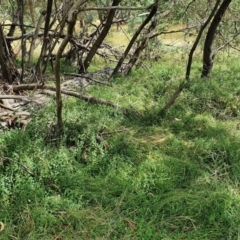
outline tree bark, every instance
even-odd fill
[[[158,5],[158,1],[156,1],[153,5],[151,11],[147,17],[141,25],[140,25],[138,29],[133,36],[125,51],[120,59],[118,63],[113,71],[112,75],[110,76],[112,77],[117,74],[117,73],[121,67],[124,61],[132,47],[137,38],[143,29],[149,22],[155,14],[156,14]]]
[[[132,68],[134,66],[138,59],[141,53],[147,46],[150,38],[157,25],[156,19],[153,21],[152,22],[147,31],[146,36],[144,36],[144,38],[139,44],[133,54],[131,58],[124,69],[122,73],[123,77],[124,76],[128,75]]]
[[[181,82],[179,86],[175,91],[163,108],[161,109],[160,114],[163,115],[164,115],[169,108],[173,105],[175,101],[178,97],[184,88],[184,85],[187,80],[188,82],[190,77],[191,67],[192,63],[193,55],[200,40],[203,32],[207,26],[209,24],[215,13],[216,12],[221,0],[216,0],[216,1],[215,5],[208,18],[201,27],[199,31],[196,39],[191,49],[188,57],[188,61],[186,69],[185,80],[182,82]]]
[[[38,37],[39,31],[42,23],[43,23],[45,13],[43,10],[42,12],[37,23],[34,33],[32,37],[32,39],[29,52],[28,67],[29,68],[31,68],[33,65],[33,56],[34,50],[36,46],[36,41]]]
[[[11,58],[12,57],[10,52],[4,35],[3,32],[2,26],[0,24],[0,64],[2,72],[3,78],[10,84],[12,84],[14,80],[19,74],[17,71],[16,67],[15,67]]]
[[[21,2],[17,1],[17,7],[16,12],[14,7],[13,6],[12,11],[12,23],[11,25],[8,33],[7,36],[13,36],[16,28],[16,24],[19,23],[21,11],[22,6]]]
[[[203,64],[202,73],[201,77],[206,78],[204,77],[208,78],[210,77],[213,65],[212,45],[213,45],[216,30],[223,16],[232,0],[224,0],[220,6],[214,17],[210,26],[207,33],[204,45],[203,58]]]
[[[44,32],[43,43],[41,51],[36,67],[36,75],[40,74],[40,81],[42,81],[42,65],[43,57],[45,54],[49,40],[48,36],[50,21],[52,10],[53,0],[48,0],[47,3],[47,10],[45,23]]]
[[[21,58],[21,73],[20,82],[23,83],[25,67],[26,50],[26,42],[23,36],[26,32],[25,28],[24,27],[24,0],[19,0],[18,3],[21,6],[20,11],[19,20],[21,32],[22,35],[21,44],[22,53]]]
[[[76,22],[76,16],[74,16],[74,18],[68,24],[67,34],[63,41],[62,42],[57,52],[55,66],[54,72],[55,71],[56,88],[56,92],[57,110],[57,124],[59,129],[62,129],[63,124],[62,115],[62,104],[61,89],[60,70],[60,62],[62,54],[64,50],[72,36],[74,27]]]
[[[101,98],[97,98],[92,96],[86,95],[77,92],[66,90],[62,90],[61,88],[61,93],[70,96],[72,96],[87,102],[89,103],[96,104],[104,105],[124,110],[126,108],[124,108],[120,105]],[[56,87],[47,85],[33,84],[24,84],[20,85],[12,85],[11,88],[14,92],[18,92],[24,90],[29,90],[44,89],[57,92],[56,91]],[[0,95],[0,99],[17,99],[26,101],[30,101],[34,100],[34,98],[15,95]]]
[[[32,22],[35,26],[35,15],[33,7],[33,0],[28,0],[28,5],[31,17]]]
[[[111,27],[112,23],[115,13],[116,10],[114,9],[115,10],[110,10],[105,24],[104,27],[101,32],[97,39],[94,43],[85,60],[81,67],[80,66],[79,73],[81,73],[86,72],[92,60],[98,49],[107,35]],[[122,0],[113,0],[112,6],[117,6],[121,1]]]
[[[61,88],[60,69],[60,62],[61,56],[63,52],[69,41],[72,37],[73,32],[76,21],[77,14],[79,13],[81,6],[85,4],[88,0],[78,0],[71,8],[68,13],[66,21],[68,22],[67,34],[63,40],[57,52],[55,66],[55,76],[56,92],[57,112],[57,125],[59,130],[61,131],[63,127],[62,110],[62,103]]]

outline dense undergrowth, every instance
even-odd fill
[[[113,79],[112,86],[94,86],[89,90],[89,94],[109,100],[130,108],[129,112],[104,106],[94,105],[71,98],[64,99],[64,133],[59,139],[51,129],[55,122],[54,103],[50,104],[41,112],[34,113],[33,119],[24,132],[17,129],[0,133],[0,158],[9,158],[14,161],[4,161],[0,167],[0,222],[4,223],[5,228],[0,234],[1,240],[16,239],[34,240],[39,239],[142,239],[146,240],[159,239],[202,239],[240,239],[240,148],[239,112],[240,108],[239,61],[233,57],[223,63],[221,59],[215,65],[212,78],[208,80],[200,79],[199,64],[194,66],[190,83],[164,117],[159,114],[161,108],[184,76],[184,63],[177,64],[172,60],[158,63],[151,67],[152,75],[145,69],[136,69],[129,77]],[[27,168],[34,176],[30,175],[23,166]]]

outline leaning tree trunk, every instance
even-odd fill
[[[79,73],[87,72],[86,71],[90,64],[92,60],[98,49],[107,35],[111,27],[112,23],[115,13],[116,10],[110,10],[108,15],[107,18],[106,22],[103,29],[97,39],[94,43],[85,60],[81,67],[80,66]],[[114,0],[112,4],[112,6],[116,6],[122,1],[120,0]]]
[[[3,78],[10,84],[12,84],[14,80],[19,74],[13,62],[11,57],[11,53],[9,49],[5,38],[3,32],[2,26],[0,24],[0,64]]]
[[[136,63],[141,53],[147,46],[150,38],[157,25],[157,21],[158,20],[154,19],[151,24],[147,30],[147,32],[143,39],[139,44],[133,54],[131,58],[124,68],[122,72],[123,77],[124,76],[128,75],[132,68]]]
[[[188,81],[189,81],[190,77],[193,55],[196,49],[201,38],[202,34],[207,26],[210,22],[214,15],[220,3],[220,0],[216,0],[215,5],[208,18],[201,27],[199,31],[196,39],[191,49],[189,54],[188,59],[186,70],[185,79],[183,82],[181,82],[179,86],[175,91],[163,108],[161,109],[160,114],[160,115],[164,115],[169,108],[173,105],[175,101],[178,97],[184,88],[185,82]]]
[[[40,74],[40,81],[42,81],[42,64],[43,58],[45,54],[49,41],[48,35],[50,23],[50,21],[52,10],[53,0],[48,0],[47,3],[47,10],[45,24],[44,28],[44,32],[43,43],[41,51],[36,67],[36,75]]]
[[[34,31],[34,35],[33,35],[29,51],[28,68],[32,68],[33,66],[33,57],[34,51],[36,47],[36,43],[38,36],[41,25],[43,23],[45,14],[45,11],[42,11],[36,26]]]
[[[201,77],[210,77],[213,65],[213,61],[212,46],[213,44],[216,31],[217,28],[223,16],[232,0],[224,0],[216,13],[210,26],[208,30],[208,32],[205,41],[203,55],[203,64],[202,73]]]
[[[129,52],[131,49],[137,38],[146,25],[148,24],[155,14],[156,14],[158,5],[158,1],[156,1],[153,5],[151,12],[149,14],[142,24],[139,27],[133,36],[131,40],[123,54],[121,58],[120,58],[118,63],[114,69],[111,75],[111,77],[117,74]]]

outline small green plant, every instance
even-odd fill
[[[234,72],[227,71],[222,75],[216,73],[208,82],[198,78],[199,73],[194,64],[193,79],[164,117],[159,115],[159,110],[178,85],[184,68],[180,65],[175,68],[170,67],[175,63],[170,61],[153,66],[153,76],[142,70],[135,70],[126,78],[120,77],[112,81],[112,86],[92,86],[87,93],[115,102],[124,107],[125,110],[91,104],[71,98],[64,99],[64,129],[61,135],[56,135],[51,127],[55,122],[55,107],[52,102],[43,110],[33,114],[33,118],[24,131],[16,129],[0,133],[0,220],[4,225],[4,230],[0,234],[1,239],[101,239],[220,239],[235,240],[239,238],[240,214],[239,178],[240,162],[238,119],[239,103],[239,91],[237,79],[237,67],[231,62]],[[215,62],[216,70],[221,67]]]

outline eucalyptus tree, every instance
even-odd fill
[[[180,94],[184,87],[186,80],[189,81],[192,60],[193,54],[197,46],[202,34],[204,29],[210,24],[205,39],[203,51],[203,58],[202,77],[210,77],[211,72],[213,65],[213,61],[216,54],[219,51],[232,42],[233,42],[240,33],[237,27],[237,23],[239,23],[239,18],[235,16],[234,17],[230,14],[232,10],[229,6],[232,0],[215,0],[215,6],[208,17],[207,21],[201,27],[197,37],[189,55],[187,68],[186,71],[186,77],[175,91],[168,101],[162,109],[160,114],[164,114],[175,101]],[[219,30],[226,24],[226,20],[224,20],[224,15],[228,16],[225,18],[234,22],[229,29],[224,31]],[[221,46],[219,47],[213,53],[213,47],[214,43],[219,35],[223,41]],[[222,36],[223,33],[232,37],[228,40],[225,39],[227,38]],[[239,2],[235,1],[235,7],[239,7]],[[192,1],[191,4],[194,2],[196,1]]]
[[[47,6],[46,15],[44,31],[43,42],[40,55],[36,66],[36,75],[39,74],[40,74],[40,79],[42,82],[42,75],[41,77],[42,71],[41,67],[42,63],[42,60],[45,53],[47,49],[48,42],[49,40],[48,33],[50,29],[50,20],[52,11],[53,1],[54,0],[48,0],[47,2]]]
[[[208,30],[205,41],[204,45],[203,56],[203,60],[202,77],[210,77],[213,65],[213,61],[215,56],[212,52],[212,45],[213,45],[217,29],[218,28],[220,23],[232,0],[224,0],[221,4],[212,21]]]
[[[112,25],[112,24],[116,9],[111,9],[108,14],[104,23],[104,26],[101,32],[94,43],[89,52],[83,63],[80,68],[79,72],[86,72],[86,71],[90,64],[96,52],[99,48],[107,35]],[[112,6],[116,6],[122,1],[120,0],[113,0],[112,5]],[[102,19],[101,21],[103,21]]]
[[[96,51],[100,46],[102,42],[107,34],[112,24],[113,19],[116,9],[122,8],[117,5],[122,1],[118,0],[113,0],[111,6],[105,7],[92,7],[87,5],[87,0],[78,0],[71,8],[68,13],[66,18],[66,22],[68,23],[67,33],[58,50],[56,57],[55,70],[56,92],[57,107],[58,129],[61,130],[63,126],[62,113],[62,101],[61,92],[60,69],[60,59],[63,52],[68,43],[73,35],[73,30],[76,23],[77,15],[80,11],[101,10],[105,10],[109,11],[108,15],[106,19],[105,25],[89,52],[86,59],[85,67],[89,67],[89,63],[92,59]],[[149,21],[156,12],[156,6],[159,1],[155,1],[151,8],[153,12],[140,27],[141,28],[137,32],[133,38],[133,43],[139,34],[142,29]],[[132,7],[125,7],[125,9],[129,9]],[[136,9],[143,9],[141,7]]]
[[[10,41],[6,40],[4,35],[3,28],[4,24],[1,24],[0,27],[0,64],[4,79],[9,83],[11,84],[14,80],[15,78],[20,76],[20,75],[14,63],[14,58],[15,58],[13,50]],[[11,22],[9,30],[7,34],[7,36],[13,36],[17,25],[18,26],[19,26],[22,32],[22,36],[24,34],[25,30],[23,26],[24,8],[24,0],[11,0],[2,4],[5,8],[7,13],[10,17]],[[23,51],[27,50],[26,49],[23,39],[21,48],[22,47]],[[22,76],[21,79],[22,81]]]
[[[185,79],[180,85],[163,109],[164,113],[173,103],[182,90],[186,81],[190,80],[190,72],[193,55],[201,40],[206,28],[210,25],[205,36],[205,43],[203,49],[203,67],[202,76],[209,76],[213,65],[213,60],[217,52],[227,46],[233,47],[234,43],[238,43],[236,39],[239,33],[238,26],[239,21],[237,12],[235,8],[239,9],[239,1],[235,0],[217,0],[213,1],[205,0],[194,0],[190,1],[184,0],[146,0],[148,1],[104,0],[92,1],[82,0],[68,1],[48,0],[40,3],[44,11],[40,11],[38,16],[33,9],[36,2],[32,0],[28,0],[28,8],[25,7],[24,0],[10,0],[9,3],[15,3],[14,8],[15,12],[20,12],[16,21],[17,24],[11,24],[9,35],[6,39],[17,39],[13,35],[16,26],[19,25],[22,32],[22,43],[27,39],[32,39],[29,54],[29,66],[32,66],[32,59],[35,43],[37,38],[42,37],[43,44],[41,53],[36,64],[35,73],[41,75],[47,67],[46,63],[43,71],[41,66],[44,59],[52,59],[52,52],[57,43],[60,43],[55,59],[54,71],[56,84],[58,127],[61,129],[63,123],[62,116],[61,83],[60,78],[60,60],[63,56],[65,49],[67,45],[74,46],[77,52],[81,52],[79,64],[79,72],[82,73],[86,72],[92,61],[95,55],[100,53],[99,49],[104,43],[106,37],[110,30],[111,26],[119,20],[116,16],[121,16],[120,21],[124,20],[132,30],[132,37],[124,52],[117,56],[117,63],[113,71],[112,77],[121,69],[123,75],[128,74],[132,67],[140,59],[140,54],[150,41],[167,32],[169,25],[181,23],[185,26],[185,33],[197,37],[189,53]],[[78,33],[74,33],[74,28],[77,21],[85,18],[87,24],[95,28],[92,33],[83,29]],[[5,71],[8,65],[4,64],[6,61],[0,50],[0,61],[2,71],[11,84],[13,78],[9,77],[10,72]],[[23,21],[27,18],[23,15],[24,11],[30,17],[33,26],[26,26]],[[0,35],[0,49],[4,49],[4,37]],[[101,23],[97,26],[93,20],[97,15]],[[25,29],[34,28],[33,32],[23,33]],[[229,8],[231,1],[235,4],[233,8]],[[22,64],[26,61],[22,57]],[[22,65],[22,72],[24,72],[24,65]],[[124,60],[128,60],[126,65]],[[156,53],[159,50],[154,49]]]

